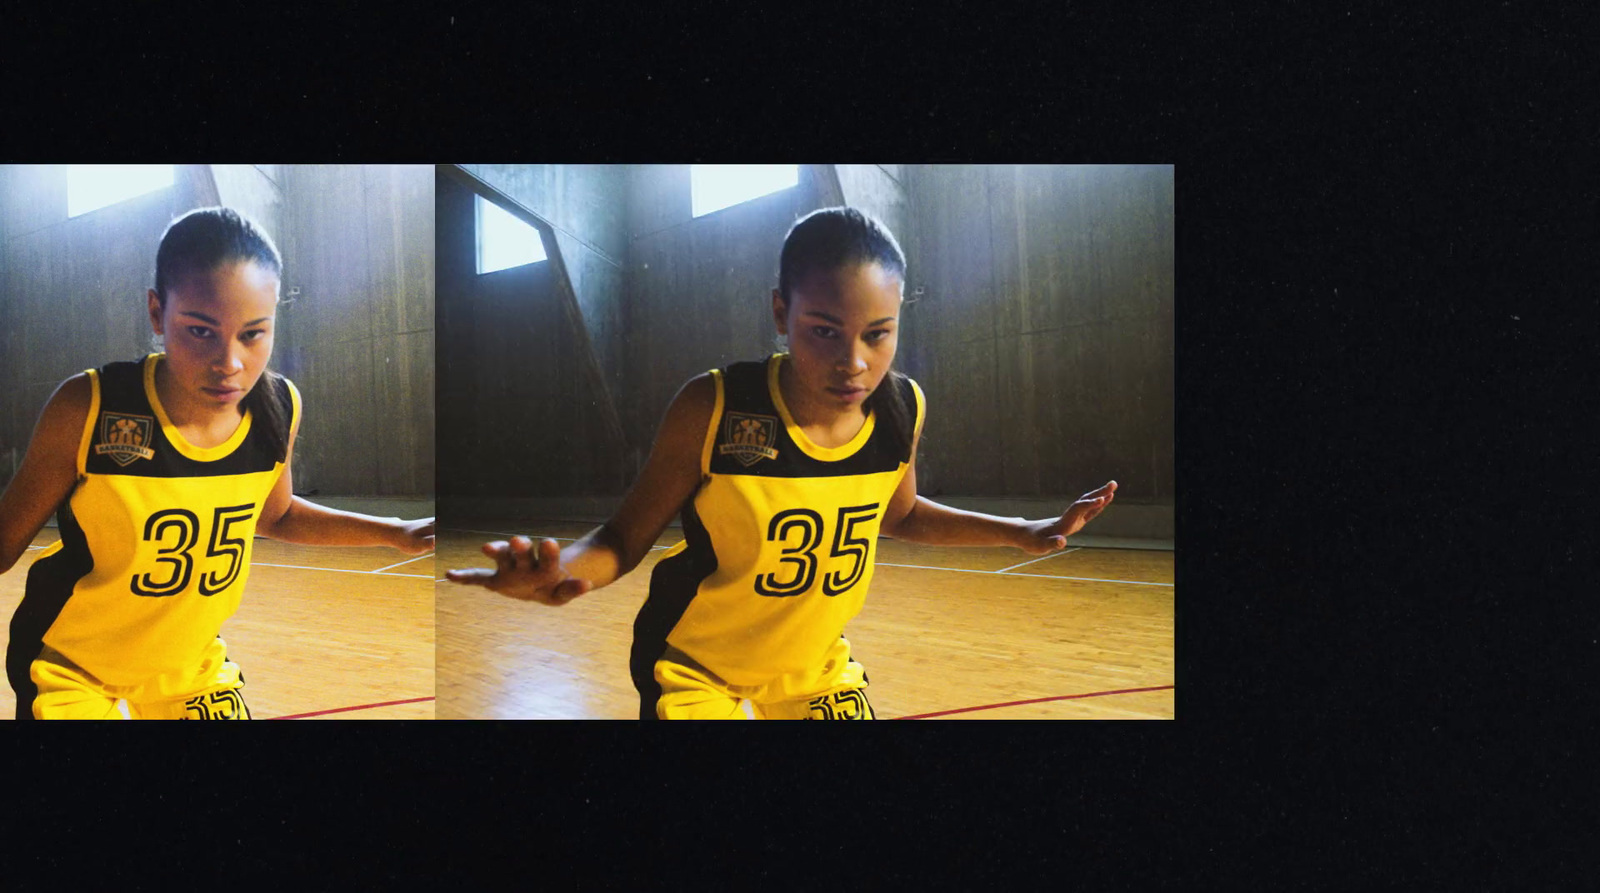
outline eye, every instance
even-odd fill
[[[208,328],[201,326],[186,326],[187,330],[190,335],[198,339],[207,339],[211,337],[213,333]]]
[[[875,344],[883,340],[891,334],[890,330],[885,329],[871,330],[865,335],[865,339],[870,344]]]
[[[251,330],[241,334],[241,339],[246,343],[253,343],[261,339],[266,334],[265,330]]]
[[[836,336],[836,332],[832,327],[826,326],[813,326],[812,331],[815,336],[819,338],[829,339]]]

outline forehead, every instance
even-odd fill
[[[222,265],[212,269],[193,271],[176,280],[167,290],[167,312],[200,311],[212,316],[250,319],[273,316],[278,300],[279,276],[251,261]]]
[[[875,263],[871,263],[815,272],[804,279],[795,283],[791,290],[794,312],[803,313],[809,310],[821,310],[848,315],[862,315],[874,318],[897,315],[902,296],[903,284],[901,278]]]

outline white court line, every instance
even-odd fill
[[[572,538],[552,536],[536,536],[524,533],[520,534],[514,534],[501,531],[494,531],[454,528],[445,528],[454,532],[476,533],[497,536],[508,537],[517,536],[527,536],[531,539],[542,539],[546,538],[563,542],[575,542],[578,538]],[[651,545],[650,550],[661,550],[671,548],[670,546]]]
[[[995,573],[1003,573],[1040,561],[1081,550],[1082,547],[1077,547],[1072,549],[1068,549],[1035,558],[1001,570]]]
[[[252,566],[261,566],[296,569],[300,569],[374,575],[378,574],[374,571],[368,571],[328,568],[320,567],[277,564],[258,562],[251,562]],[[395,574],[384,574],[385,576],[428,579],[433,579],[433,575]]]
[[[874,562],[875,566],[899,567],[916,569],[945,570],[970,573],[999,574],[1047,579],[1062,579],[1079,581],[1117,583],[1167,587],[1175,587],[1175,584],[1138,581],[1117,580],[1056,575],[1044,575],[1016,573],[1010,568],[998,571],[989,571],[917,565],[893,564],[882,562]],[[1020,567],[1042,560],[1082,549],[1087,547],[1077,547],[1037,558],[1012,567]],[[486,534],[498,536],[513,536],[504,532],[454,528],[447,528],[452,531]],[[672,548],[668,546],[652,545],[651,550],[658,550]],[[572,538],[547,537],[553,539],[567,541],[576,541]],[[436,578],[441,581],[447,578]]]
[[[1139,581],[1133,581],[1054,575],[1043,575],[1022,573],[913,565],[893,564],[881,562],[876,562],[876,566],[883,566],[971,573],[990,575],[1000,575],[1028,577],[1032,578],[1099,582],[1168,587],[1174,587],[1174,584]]]
[[[390,569],[396,567],[424,558],[431,557],[436,553],[429,552],[373,571],[370,573],[381,573]]]

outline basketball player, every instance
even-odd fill
[[[916,495],[914,459],[925,412],[924,394],[912,380],[892,371],[905,276],[905,256],[883,224],[853,208],[817,210],[796,223],[785,239],[771,308],[777,331],[788,339],[788,351],[757,362],[736,363],[691,379],[671,402],[642,475],[611,520],[563,550],[547,538],[536,547],[524,536],[483,546],[498,567],[449,571],[448,579],[548,605],[561,605],[632,570],[680,509],[685,540],[662,557],[652,574],[649,595],[635,622],[630,672],[640,696],[640,719],[743,718],[741,702],[749,701],[757,718],[873,719],[865,675],[841,632],[863,603],[872,575],[878,535],[936,545],[1010,545],[1038,555],[1056,550],[1114,499],[1115,481],[1081,497],[1056,520],[1008,519],[945,507]]]
[[[290,542],[333,545],[384,545],[419,555],[433,548],[433,519],[406,521],[331,510],[292,495],[291,459],[301,411],[299,393],[288,380],[266,369],[271,354],[282,262],[270,239],[251,222],[228,208],[191,211],[170,224],[158,247],[154,288],[146,296],[151,326],[164,340],[165,352],[86,371],[65,381],[47,401],[20,469],[0,500],[0,573],[10,569],[53,512],[58,513],[62,538],[33,563],[10,630],[6,667],[20,719],[71,718],[249,719],[240,668],[229,659],[219,628],[238,609],[257,533]]]

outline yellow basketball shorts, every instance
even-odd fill
[[[822,666],[815,671],[782,675],[760,686],[737,686],[728,683],[681,652],[670,647],[654,667],[655,678],[661,689],[655,712],[660,719],[745,719],[742,703],[748,701],[756,719],[875,719],[864,690],[868,684],[863,666],[852,659],[848,641],[841,637],[830,649]]]
[[[240,691],[245,685],[239,666],[227,659],[225,642],[218,637],[206,650],[200,663],[192,672],[161,675],[137,686],[108,686],[47,645],[30,666],[30,676],[38,690],[31,709],[36,719],[251,719],[250,713]]]

